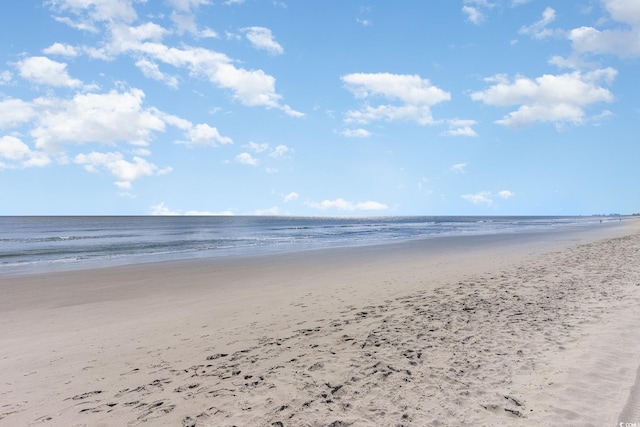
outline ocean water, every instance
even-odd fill
[[[240,216],[218,217],[186,217],[139,216],[135,217],[0,217],[0,275],[67,270],[158,261],[225,256],[237,256],[272,252],[293,251],[327,247],[363,245],[447,235],[507,233],[522,231],[541,231],[561,227],[586,225],[602,221],[602,217],[360,217],[246,217]]]

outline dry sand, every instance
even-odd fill
[[[620,224],[550,233],[444,238],[360,248],[345,248],[253,257],[155,264],[0,279],[0,426],[428,426],[468,425],[615,426],[640,420],[640,220]]]

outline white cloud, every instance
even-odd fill
[[[467,163],[460,163],[452,166],[450,169],[453,173],[460,174],[466,173],[466,171]]]
[[[97,172],[101,169],[105,169],[113,175],[117,180],[114,184],[122,189],[130,189],[132,182],[144,176],[161,175],[171,172],[171,168],[160,169],[155,165],[140,157],[135,156],[132,162],[125,160],[123,155],[118,152],[101,153],[97,152],[92,152],[89,154],[79,154],[74,158],[74,162],[84,166],[85,170],[93,173]]]
[[[575,72],[556,75],[546,74],[533,80],[519,75],[512,81],[501,75],[486,80],[495,84],[483,91],[472,93],[471,99],[490,105],[503,107],[507,106],[520,105],[517,110],[509,113],[496,123],[515,128],[529,125],[536,122],[552,122],[558,124],[564,122],[569,122],[579,125],[585,121],[585,109],[592,104],[600,102],[609,102],[613,101],[613,96],[609,90],[598,85],[601,80],[609,83],[615,78],[617,71],[611,68],[606,68],[585,73]]]
[[[45,166],[51,163],[49,156],[45,153],[31,150],[28,145],[23,142],[18,138],[10,135],[0,137],[0,159],[8,160],[12,163],[10,165],[0,161],[0,169],[18,167],[24,168],[29,167],[40,167]]]
[[[189,128],[185,135],[190,139],[184,143],[193,146],[214,146],[232,144],[233,142],[230,137],[222,136],[217,129],[206,124],[199,124]]]
[[[144,43],[136,42],[120,45],[118,52],[137,52],[149,55],[157,60],[178,68],[187,67],[192,74],[206,77],[214,84],[222,88],[231,90],[235,99],[239,100],[244,106],[262,106],[268,108],[276,108],[281,110],[286,114],[293,117],[303,117],[303,114],[280,102],[281,96],[275,92],[275,78],[260,70],[250,70],[236,67],[231,59],[225,55],[202,48],[187,47],[183,49],[171,48],[159,43],[148,42]]]
[[[547,7],[542,14],[542,18],[538,21],[529,26],[524,26],[519,29],[519,34],[528,35],[536,39],[543,39],[552,36],[555,32],[547,27],[547,25],[554,21],[556,17],[555,11],[552,7]]]
[[[255,211],[255,215],[264,216],[271,216],[278,215],[279,213],[279,208],[277,207],[270,207],[272,208],[263,209],[259,209]]]
[[[160,71],[158,64],[155,63],[146,59],[140,59],[135,64],[142,72],[145,77],[153,79],[164,83],[168,86],[174,89],[178,87],[179,83],[178,79],[174,76],[169,75],[164,73]]]
[[[575,70],[586,69],[590,69],[597,68],[597,64],[590,64],[585,62],[578,54],[572,53],[567,58],[557,55],[555,55],[548,59],[548,63],[556,66],[560,69],[571,69]]]
[[[79,54],[76,48],[70,45],[58,43],[57,42],[42,51],[44,53],[50,55],[57,55],[69,57],[75,57]]]
[[[166,206],[164,202],[160,202],[159,204],[151,206],[150,213],[151,215],[158,216],[176,216],[181,214],[177,211],[173,211]]]
[[[233,212],[229,210],[217,212],[209,211],[188,210],[184,214],[184,215],[189,216],[233,216],[234,214]]]
[[[259,154],[271,151],[267,156],[274,158],[279,158],[284,157],[288,153],[292,152],[293,150],[283,144],[278,145],[273,150],[268,143],[257,143],[253,141],[248,142],[244,147],[248,148],[255,153]]]
[[[98,57],[103,57],[110,58],[116,55],[126,53],[147,52],[145,51],[160,53],[164,50],[170,49],[160,43],[168,31],[158,24],[149,22],[136,26],[128,26],[120,23],[109,26],[109,33],[111,38],[107,44],[101,48]],[[157,59],[162,60],[162,58]]]
[[[183,213],[182,211],[176,211],[169,208],[164,202],[160,202],[160,203],[156,205],[152,205],[150,208],[150,214],[157,216],[176,216],[180,215],[191,216],[231,216],[235,214],[231,211],[214,212],[208,211],[189,210]]]
[[[19,75],[23,78],[37,84],[44,84],[59,87],[77,88],[83,85],[80,80],[71,78],[66,70],[67,64],[51,60],[47,57],[37,56],[27,58],[21,61],[16,64],[19,71]]]
[[[571,30],[568,37],[572,42],[573,50],[579,53],[612,54],[624,58],[628,58],[640,56],[640,3],[636,0],[601,0],[613,21],[624,24],[624,27],[601,30],[591,27],[584,26]]]
[[[488,191],[483,191],[473,194],[465,194],[460,197],[474,204],[490,206],[493,206],[495,197],[499,197],[505,199],[515,196],[515,193],[508,190],[503,190],[495,194]]]
[[[482,191],[475,194],[467,194],[460,196],[464,199],[474,204],[484,204],[488,206],[492,206],[493,204],[491,193],[486,191]]]
[[[259,160],[251,156],[251,154],[246,152],[245,152],[238,154],[236,157],[236,161],[242,164],[251,166],[255,166],[259,165]]]
[[[307,206],[315,209],[324,210],[358,211],[379,211],[388,209],[387,205],[378,202],[370,201],[354,203],[340,198],[333,200],[324,200],[318,203],[309,201],[304,203]]]
[[[75,28],[88,29],[92,28],[94,22],[107,21],[120,21],[130,23],[137,19],[137,14],[133,8],[131,0],[53,0],[46,3],[59,12],[69,12],[77,16],[80,21],[76,23],[70,19],[65,20],[67,24]]]
[[[184,32],[188,32],[194,34],[198,34],[198,27],[196,21],[196,16],[191,13],[175,13],[175,12],[171,14],[171,19],[175,25],[178,34],[183,34]]]
[[[276,55],[284,54],[284,48],[277,42],[276,42],[270,29],[263,27],[254,26],[241,29],[254,48],[261,50],[265,50],[270,53]]]
[[[5,70],[0,73],[0,85],[6,85],[10,83],[12,81],[13,77],[12,73],[8,70]]]
[[[196,9],[202,5],[207,5],[211,4],[211,0],[168,0],[168,3],[173,6],[180,11],[185,12],[190,12]]]
[[[459,136],[476,137],[478,136],[472,126],[478,123],[474,120],[452,119],[447,121],[449,128],[447,131],[442,132],[442,136]]]
[[[477,25],[478,25],[484,20],[484,16],[482,12],[477,8],[472,6],[466,6],[466,5],[462,7],[462,12],[467,16],[467,20]]]
[[[366,138],[372,136],[371,132],[367,130],[362,128],[357,128],[359,129],[346,129],[341,132],[342,135],[346,137],[353,138]]]
[[[269,155],[270,157],[277,158],[283,157],[286,154],[292,151],[290,148],[285,145],[278,145]]]
[[[30,121],[36,114],[36,112],[31,104],[19,99],[10,98],[0,101],[0,128],[14,127],[22,123]]]
[[[295,200],[299,198],[299,194],[295,192],[292,192],[284,196],[284,202],[286,203]]]
[[[622,22],[634,27],[640,26],[640,3],[636,0],[603,0],[604,5],[611,15],[616,21]]]
[[[366,104],[359,110],[346,112],[345,123],[358,123],[365,124],[375,121],[385,120],[390,121],[403,120],[416,122],[421,125],[425,125],[434,123],[430,108],[434,105],[451,99],[450,93],[430,84],[429,79],[423,79],[417,75],[402,75],[386,73],[356,73],[342,76],[342,81],[346,84],[346,88],[353,93],[356,98],[365,99],[381,97],[391,101],[400,101],[400,105],[383,104],[375,107]]]
[[[491,9],[497,5],[486,0],[464,0],[464,5],[462,8],[462,12],[467,16],[466,20],[476,25],[480,24],[486,19],[485,12],[486,10]]]
[[[204,77],[220,88],[230,90],[234,98],[246,106],[262,106],[268,108],[276,108],[293,117],[303,117],[304,114],[281,102],[281,96],[275,91],[275,78],[267,74],[262,70],[250,70],[237,67],[234,60],[223,54],[203,48],[186,46],[180,48],[170,47],[161,43],[162,38],[169,32],[157,24],[147,23],[137,26],[128,25],[136,19],[135,12],[131,6],[130,0],[62,0],[53,2],[54,10],[73,13],[79,16],[97,31],[95,24],[104,22],[104,33],[108,35],[101,48],[86,48],[85,51],[93,58],[108,60],[123,54],[133,56],[136,60],[145,59],[150,63],[141,63],[142,67],[158,61],[180,69],[186,68],[192,76]],[[251,36],[263,47],[277,52],[277,42],[269,43],[265,36],[267,32],[250,30],[246,33]],[[189,10],[206,3],[201,1],[179,2],[173,4]],[[154,78],[160,77],[152,68],[147,67],[146,71]]]
[[[65,100],[50,98],[39,98],[33,101],[34,107],[42,111],[38,118],[37,126],[32,129],[31,134],[36,141],[36,146],[48,150],[60,150],[60,144],[67,142],[78,144],[90,142],[111,143],[123,141],[139,145],[147,145],[154,131],[165,131],[165,123],[161,117],[161,113],[153,109],[146,110],[142,108],[144,93],[138,89],[132,89],[128,92],[120,93],[113,91],[106,94],[79,94],[70,100]]]
[[[570,31],[569,38],[572,42],[572,46],[574,50],[580,53],[612,54],[624,58],[640,56],[640,29],[634,31],[616,30],[598,30],[592,27],[580,27]]]
[[[201,38],[218,38],[219,36],[217,32],[212,29],[208,28],[202,28],[197,35]]]
[[[268,150],[270,147],[268,143],[258,143],[251,141],[246,146],[256,153],[261,153]]]

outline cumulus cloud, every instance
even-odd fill
[[[49,3],[58,11],[63,12],[70,12],[81,19],[93,21],[118,21],[131,22],[137,19],[137,14],[133,8],[131,0],[58,0]]]
[[[51,160],[45,152],[31,150],[31,148],[21,140],[15,136],[7,135],[0,137],[0,169],[38,167],[46,166],[51,163]],[[6,163],[8,161],[11,163]]]
[[[171,172],[171,168],[160,169],[155,165],[140,157],[135,156],[132,161],[125,160],[121,152],[112,152],[106,153],[92,152],[88,154],[79,154],[73,159],[76,164],[83,165],[85,170],[89,172],[95,173],[102,169],[104,169],[111,173],[116,179],[115,185],[122,189],[131,189],[132,182],[144,176],[161,175]]]
[[[186,140],[176,142],[194,146],[214,146],[233,143],[231,138],[221,135],[217,129],[207,124],[194,125],[187,120],[164,113],[154,108],[143,107],[144,93],[138,89],[131,89],[125,92],[112,91],[104,94],[95,93],[77,94],[72,99],[63,99],[42,97],[29,102],[14,99],[0,100],[0,128],[12,127],[25,122],[34,121],[30,134],[34,139],[37,147],[47,151],[62,151],[64,144],[80,145],[90,143],[116,144],[120,142],[124,142],[138,146],[148,145],[156,133],[165,131],[167,125],[174,126],[183,131]]]
[[[474,204],[484,204],[488,206],[493,206],[493,201],[491,197],[491,193],[487,191],[483,191],[473,194],[467,194],[460,196],[464,199]]]
[[[247,145],[248,148],[257,153],[261,153],[267,151],[270,147],[271,146],[267,143],[257,143],[253,141],[250,141]]]
[[[0,85],[8,85],[12,81],[13,77],[12,73],[8,70],[3,70],[5,71],[0,72]]]
[[[441,135],[446,136],[459,136],[476,137],[478,136],[472,126],[478,123],[474,120],[452,119],[447,121],[448,126],[449,124],[449,129],[441,133]]]
[[[389,101],[396,101],[400,104],[384,104],[376,106],[372,106],[366,103],[360,110],[348,111],[345,116],[345,123],[353,123],[366,124],[376,121],[412,121],[421,125],[425,125],[434,123],[431,111],[432,106],[444,101],[452,99],[449,93],[431,84],[428,79],[423,79],[417,75],[404,75],[385,73],[357,73],[345,75],[341,77],[347,88],[356,98],[368,100],[380,97]]]
[[[179,34],[186,32],[192,33],[197,36],[214,37],[218,36],[212,30],[206,29],[203,31],[199,31],[197,27],[195,11],[202,5],[207,5],[211,2],[207,0],[169,0],[169,4],[175,8],[171,15],[171,19],[174,23]]]
[[[36,114],[36,112],[31,103],[19,99],[11,98],[7,98],[7,99],[0,101],[0,128],[8,128],[16,126],[22,123],[30,121]]]
[[[512,192],[508,190],[503,190],[498,192],[498,196],[505,199],[515,196],[515,193]]]
[[[255,215],[264,216],[273,216],[278,215],[280,211],[278,207],[270,207],[272,208],[260,209],[259,209],[255,211]]]
[[[608,84],[615,78],[617,71],[611,68],[606,68],[584,73],[578,71],[556,75],[546,74],[535,79],[519,76],[511,80],[503,75],[495,76],[486,80],[494,84],[486,90],[472,93],[471,98],[489,105],[502,107],[519,106],[517,110],[511,112],[496,122],[505,126],[515,128],[530,125],[536,122],[550,122],[558,124],[568,122],[578,125],[585,123],[586,108],[593,104],[601,102],[610,102],[614,99],[611,91],[599,85],[603,81]]]
[[[462,7],[462,11],[465,16],[467,21],[477,25],[481,24],[486,18],[485,10],[486,11],[496,6],[487,0],[464,0],[464,6]]]
[[[484,20],[484,16],[480,9],[472,6],[468,6],[466,5],[462,7],[462,11],[466,16],[468,21],[473,23],[474,24],[478,25]]]
[[[207,5],[212,2],[209,0],[168,0],[168,3],[173,6],[180,11],[185,12],[190,12],[195,9],[202,5]]]
[[[488,191],[481,191],[477,193],[473,194],[465,194],[460,197],[474,204],[480,205],[493,206],[495,197],[507,199],[516,195],[508,190],[503,190],[495,194]]]
[[[174,89],[178,87],[179,83],[178,79],[174,76],[169,75],[162,72],[159,68],[158,64],[153,62],[146,59],[139,59],[135,64],[141,71],[145,77],[158,81],[165,83],[168,86]]]
[[[288,153],[292,151],[290,148],[283,144],[276,146],[274,150],[268,155],[271,157],[276,158],[280,158],[284,156]]]
[[[170,209],[164,202],[161,202],[156,205],[151,205],[149,214],[156,216],[176,216],[180,215],[189,216],[231,216],[235,214],[231,211],[227,211],[215,212],[210,211],[188,210],[187,211],[175,210]]]
[[[165,124],[158,112],[152,109],[145,109],[141,106],[145,95],[140,89],[132,89],[127,92],[120,93],[116,91],[112,91],[106,94],[78,94],[69,100],[46,98],[39,98],[33,101],[34,107],[45,112],[38,116],[38,124],[31,130],[31,135],[36,141],[36,147],[48,150],[59,150],[62,143],[82,144],[90,142],[111,143],[125,141],[133,144],[146,145],[154,132],[165,130]]]
[[[270,29],[264,27],[254,26],[241,29],[243,30],[247,39],[251,43],[253,47],[259,50],[264,50],[274,55],[279,55],[284,53],[284,49],[279,43],[275,41],[274,37]]]
[[[581,27],[570,30],[569,38],[572,42],[572,46],[574,50],[580,53],[613,54],[623,58],[640,56],[640,28],[634,31],[616,30],[599,30],[592,27]]]
[[[344,137],[353,138],[366,138],[372,136],[371,132],[365,129],[361,128],[356,128],[358,129],[346,129],[341,132],[341,133]]]
[[[450,168],[451,172],[458,174],[466,173],[466,171],[467,163],[459,163],[454,165]]]
[[[588,26],[579,27],[571,30],[568,37],[574,50],[579,53],[610,54],[624,58],[628,58],[640,56],[640,3],[635,0],[601,0],[614,23],[624,24],[614,28],[601,30]]]
[[[316,202],[305,202],[305,205],[312,208],[322,210],[358,211],[374,211],[387,210],[388,206],[382,203],[372,201],[360,202],[354,203],[340,198],[333,200],[324,200],[318,203]]]
[[[543,11],[541,19],[529,26],[524,26],[519,29],[519,34],[528,35],[536,39],[543,39],[552,36],[554,33],[554,31],[546,27],[555,20],[556,16],[555,10],[549,6]]]
[[[235,158],[238,163],[245,165],[254,166],[258,166],[260,162],[249,153],[248,152],[244,152],[239,154]]]
[[[604,5],[611,15],[616,21],[622,22],[634,27],[640,26],[640,4],[635,0],[603,0]]]
[[[284,202],[286,203],[295,200],[299,198],[299,194],[295,192],[292,192],[284,196]]]
[[[272,149],[268,143],[257,143],[253,141],[248,142],[244,147],[248,148],[255,153],[258,154],[269,152],[268,156],[272,158],[280,158],[284,157],[287,153],[291,153],[293,150],[287,146],[283,144],[281,144]]]
[[[235,99],[247,106],[260,106],[279,109],[289,116],[302,118],[303,114],[280,102],[281,96],[275,92],[275,78],[260,70],[250,70],[236,67],[226,55],[201,48],[188,48],[184,49],[170,48],[160,44],[146,43],[140,46],[140,50],[150,54],[161,61],[177,67],[187,67],[194,75],[203,75],[216,85],[222,88],[231,90]]]
[[[129,25],[137,18],[130,3],[125,1],[85,0],[81,5],[78,1],[62,0],[52,3],[54,10],[73,13],[78,17],[84,17],[94,26],[104,22],[107,36],[101,48],[85,49],[93,58],[109,60],[120,55],[128,55],[139,61],[144,58],[147,62],[139,63],[152,78],[166,78],[156,72],[153,66],[148,65],[155,63],[163,63],[179,69],[187,69],[191,75],[207,79],[217,87],[231,91],[232,97],[246,106],[259,106],[278,109],[293,117],[301,117],[305,115],[282,102],[282,96],[275,91],[275,78],[259,69],[251,70],[235,66],[236,62],[224,54],[200,47],[183,46],[178,48],[162,44],[162,38],[169,32],[155,23],[147,23],[137,26]],[[205,3],[201,2],[178,2],[184,7],[192,8]],[[118,5],[130,7],[120,9]],[[112,8],[105,7],[112,3]],[[126,13],[130,8],[132,13]]]
[[[66,70],[67,64],[51,60],[47,57],[37,56],[26,58],[16,64],[20,77],[37,84],[49,85],[59,87],[77,88],[82,86],[82,82],[77,79],[71,78]]]
[[[185,135],[189,138],[188,141],[177,141],[180,143],[184,143],[191,146],[214,146],[232,144],[233,142],[230,137],[222,136],[216,128],[206,124],[197,124],[197,125],[189,127]]]
[[[75,57],[79,55],[78,50],[74,47],[70,45],[59,43],[56,42],[47,48],[43,49],[43,53],[50,55],[57,55],[69,57]]]
[[[160,202],[159,204],[151,206],[150,210],[150,214],[156,216],[176,216],[181,214],[177,211],[174,211],[167,207],[164,202]]]

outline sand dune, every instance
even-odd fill
[[[636,222],[594,234],[574,232],[560,235],[472,239],[465,244],[426,243],[281,255],[229,262],[166,264],[1,280],[8,297],[1,306],[2,383],[0,387],[0,425],[110,426],[135,425],[202,426],[292,426],[615,425],[640,421],[640,227]]]

